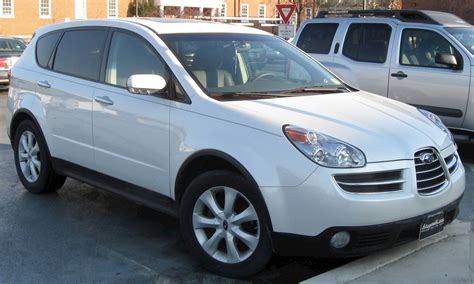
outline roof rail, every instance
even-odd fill
[[[431,17],[427,12],[420,10],[330,10],[328,11],[320,11],[316,18],[337,17],[350,17],[354,18],[371,17],[379,17],[394,18],[404,22],[412,22],[441,25],[443,24],[436,20]]]

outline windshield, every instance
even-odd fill
[[[470,27],[466,27],[468,28],[446,28],[447,31],[451,34],[465,47],[474,55],[474,28]]]
[[[26,45],[22,42],[20,40],[12,39],[0,39],[0,52],[22,52],[26,47]]]
[[[233,99],[256,99],[268,97],[296,96],[301,95],[311,95],[323,93],[343,92],[348,90],[341,82],[299,50],[293,46],[276,37],[268,35],[238,34],[169,34],[160,36],[182,63],[207,92],[210,96],[220,100]]]

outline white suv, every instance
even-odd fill
[[[305,21],[299,30],[293,42],[300,48],[314,57],[353,86],[380,95],[404,102],[437,114],[449,128],[454,129],[455,138],[461,141],[474,140],[474,88],[471,87],[474,82],[474,27],[456,16],[448,13],[429,11],[401,10],[383,11],[379,10],[365,11],[323,11],[316,18]]]
[[[263,268],[274,251],[281,254],[338,257],[362,255],[408,241],[425,238],[438,232],[455,217],[465,186],[465,174],[450,133],[437,116],[402,103],[351,88],[303,52],[275,36],[251,28],[206,22],[147,19],[115,19],[64,23],[40,29],[12,71],[11,87],[8,95],[7,130],[12,142],[18,175],[26,189],[35,194],[59,190],[68,176],[122,195],[144,205],[179,216],[183,235],[190,248],[208,270],[231,277],[247,277]]]

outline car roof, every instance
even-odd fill
[[[41,28],[36,31],[40,34],[60,29],[89,26],[108,26],[112,23],[117,23],[121,24],[126,23],[144,26],[159,34],[193,33],[234,33],[257,34],[270,34],[264,31],[235,24],[230,24],[215,22],[198,20],[178,19],[154,18],[117,18],[115,19],[85,20],[74,21],[56,24]]]
[[[231,24],[199,20],[183,19],[150,18],[124,18],[121,20],[142,24],[152,29],[160,34],[181,33],[242,33],[263,34],[267,34],[266,32],[253,28],[246,27],[241,25]]]
[[[428,10],[339,10],[333,11],[322,11],[317,15],[319,16],[306,21],[309,22],[351,22],[355,21],[360,22],[366,21],[391,22],[398,25],[411,24],[428,25],[434,27],[474,27],[464,20],[453,14],[445,12]]]

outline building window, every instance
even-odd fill
[[[86,19],[87,17],[87,11],[86,0],[75,0],[75,18],[78,19]]]
[[[0,16],[3,17],[9,18],[10,17],[14,17],[14,12],[13,14],[14,9],[14,5],[13,0],[0,0]]]
[[[118,5],[117,1],[119,0],[108,0],[108,17],[117,17],[118,15]]]
[[[227,5],[225,2],[223,5],[222,3],[222,7],[221,5],[219,16],[222,17],[226,17],[227,15]]]
[[[305,15],[307,19],[313,18],[312,17],[312,9],[310,8],[306,8],[305,11]]]
[[[39,0],[39,14],[40,18],[51,18],[51,0]]]
[[[261,18],[266,18],[266,5],[260,5],[262,4],[258,5],[258,17]]]
[[[241,10],[240,13],[241,17],[249,17],[249,12],[248,14],[249,6],[248,4],[241,4],[241,8],[240,6]]]

